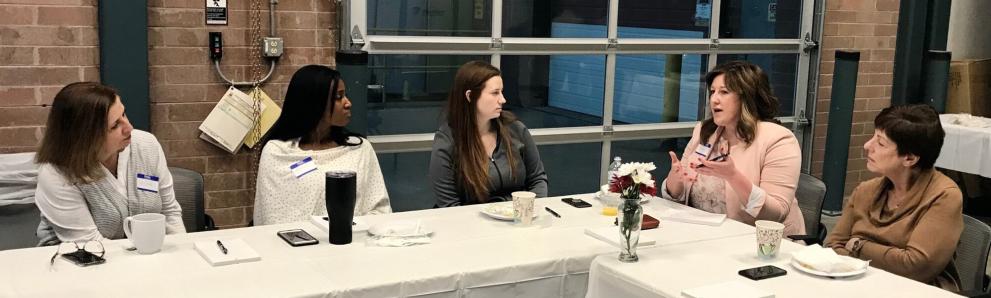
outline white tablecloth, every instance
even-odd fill
[[[748,235],[649,249],[640,251],[640,261],[636,263],[621,263],[615,256],[605,255],[597,257],[591,265],[587,298],[612,297],[681,297],[682,290],[730,281],[738,281],[772,293],[777,297],[924,297],[928,298],[943,297],[960,297],[952,293],[871,267],[865,274],[856,277],[833,279],[806,274],[789,265],[791,254],[803,247],[792,242],[784,241],[777,259],[766,261],[756,258],[756,236]],[[772,264],[786,270],[787,275],[758,281],[753,281],[739,275],[738,270]]]
[[[415,219],[435,232],[431,244],[408,247],[371,247],[364,244],[364,235],[356,235],[352,245],[337,246],[327,244],[329,236],[308,222],[166,236],[163,251],[152,255],[141,255],[121,249],[127,240],[107,241],[106,264],[88,267],[79,267],[58,259],[52,272],[48,261],[57,248],[49,247],[0,251],[0,297],[261,297],[580,297],[584,296],[590,262],[598,255],[617,256],[618,249],[585,235],[584,228],[612,226],[613,218],[599,215],[601,209],[591,195],[578,195],[596,206],[578,210],[555,198],[537,199],[536,206],[541,215],[532,227],[520,228],[507,222],[494,220],[480,214],[481,205],[398,213],[363,217],[371,225],[398,219]],[[751,234],[754,228],[738,222],[728,220],[718,227],[663,221],[658,229],[643,232],[657,239],[659,247]],[[242,238],[261,255],[262,261],[214,267],[205,262],[193,248],[194,241]],[[303,228],[320,240],[319,245],[291,248],[275,235],[278,230]],[[645,205],[648,215],[655,208],[688,208],[668,201],[655,201]],[[560,213],[563,218],[555,218],[542,210],[545,205]]]
[[[945,135],[944,143],[939,156],[934,166],[938,167],[981,176],[991,178],[991,128],[968,127],[950,123],[953,115],[940,115]]]

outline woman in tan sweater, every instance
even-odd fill
[[[840,254],[871,261],[870,265],[905,277],[957,292],[959,279],[951,261],[963,228],[962,215],[962,196],[957,184],[932,167],[943,143],[944,133],[935,110],[925,104],[885,108],[874,120],[875,134],[864,146],[868,170],[882,176],[861,183],[854,191],[843,210],[843,214],[826,240],[826,245]]]

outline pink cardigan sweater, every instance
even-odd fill
[[[747,206],[726,206],[726,213],[729,218],[751,225],[757,220],[770,220],[785,224],[784,235],[800,235],[806,233],[803,217],[795,196],[801,165],[801,149],[793,133],[783,126],[769,122],[760,122],[757,128],[755,137],[751,144],[739,144],[731,147],[729,154],[738,170],[750,180],[754,186],[750,194],[741,194],[732,189],[729,183],[725,183],[725,196],[736,196],[739,202],[748,202]],[[699,143],[701,123],[695,127],[693,135],[686,148],[681,161],[687,168],[690,159],[684,157],[694,155],[694,150]],[[662,195],[667,199],[680,202],[682,198],[673,198],[667,193],[666,180],[662,185]],[[685,192],[692,187],[691,183],[686,183]]]

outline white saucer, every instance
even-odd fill
[[[480,212],[492,218],[500,220],[509,221],[514,221],[514,212],[512,202],[505,202],[503,203],[495,203],[489,204],[484,208]],[[536,211],[533,215],[534,218],[539,217]]]
[[[865,263],[864,267],[859,269],[845,272],[836,272],[832,273],[815,270],[804,266],[792,257],[791,263],[792,267],[809,274],[826,277],[848,277],[860,275],[865,273],[868,269],[869,265]]]

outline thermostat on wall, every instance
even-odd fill
[[[206,0],[206,24],[211,25],[227,25],[228,14],[227,5],[227,0]]]

